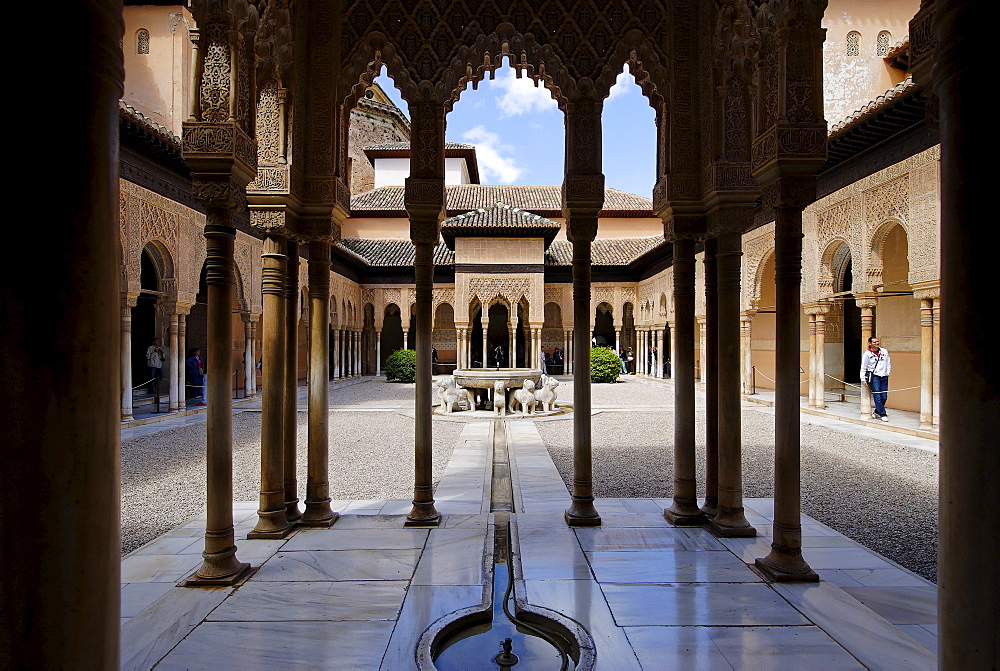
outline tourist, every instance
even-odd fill
[[[152,344],[147,348],[146,355],[146,359],[149,372],[151,378],[149,390],[150,394],[158,394],[158,381],[163,378],[163,374],[162,369],[165,358],[164,350],[161,346],[159,338],[154,338]]]
[[[432,348],[432,374],[435,375],[437,374],[438,360],[438,356],[436,348]]]
[[[863,354],[860,373],[861,383],[870,389],[875,406],[872,412],[872,418],[885,422],[889,422],[885,408],[885,402],[887,397],[888,377],[891,371],[891,364],[888,350],[880,347],[880,341],[876,336],[868,337],[868,347]]]
[[[540,367],[543,375],[548,375],[548,366],[547,355],[543,346],[540,351]]]
[[[562,348],[556,347],[553,353],[553,362],[556,374],[564,374],[564,357]]]
[[[624,348],[620,348],[618,355],[621,363],[620,374],[627,374],[628,372],[627,368],[626,361],[627,354]]]
[[[628,347],[626,355],[627,366],[629,374],[634,374],[634,356],[633,352],[632,347]]]
[[[200,348],[193,348],[190,355],[186,360],[186,369],[189,383],[194,389],[192,395],[198,400],[197,405],[201,406],[205,406],[204,397],[204,363],[200,356],[201,352]]]

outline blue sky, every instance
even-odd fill
[[[446,140],[476,145],[481,181],[490,184],[554,185],[563,183],[564,131],[563,116],[545,87],[536,87],[528,77],[517,79],[512,68],[506,66],[497,71],[495,79],[480,82],[478,90],[466,89],[447,118]],[[627,70],[619,78],[603,108],[603,156],[606,185],[650,198],[655,180],[655,152],[656,136],[654,112]],[[405,113],[408,109],[387,76],[383,75],[375,80]]]

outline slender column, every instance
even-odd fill
[[[375,334],[376,358],[376,376],[381,376],[381,331],[376,329]]]
[[[816,371],[815,381],[816,387],[816,408],[822,409],[826,409],[825,400],[826,377],[825,370],[825,316],[829,309],[826,305],[815,314],[816,334],[816,355],[815,359]]]
[[[346,370],[345,345],[344,329],[337,329],[337,351],[338,363],[337,367],[339,379],[345,379],[347,375]]]
[[[920,429],[928,430],[933,428],[933,300],[929,298],[922,298],[920,311],[921,355],[920,383]]]
[[[696,317],[698,336],[697,345],[699,353],[699,364],[697,367],[698,388],[705,389],[706,383],[705,363],[707,358],[706,325],[706,317],[702,315]]]
[[[210,223],[204,228],[207,245],[206,280],[208,295],[207,318],[208,325],[207,349],[210,354],[207,359],[207,521],[202,565],[187,582],[191,585],[233,584],[249,573],[250,565],[237,560],[233,516],[232,452],[232,405],[228,354],[231,350],[232,334],[231,308],[235,291],[234,270],[235,228]],[[210,213],[209,220],[229,219],[230,213]]]
[[[408,328],[403,330],[403,350],[410,349],[410,344],[408,341],[409,337],[408,332]]]
[[[754,537],[757,530],[749,524],[744,514],[742,483],[742,450],[739,347],[740,343],[740,293],[742,238],[740,232],[728,232],[718,236],[718,391],[719,454],[718,459],[718,515],[708,523],[718,535],[728,537]]]
[[[432,476],[433,461],[432,456],[432,364],[431,347],[432,331],[433,243],[422,241],[414,241],[415,251],[416,343],[415,414],[415,477],[413,506],[405,522],[407,526],[440,525],[441,516],[434,506]],[[437,223],[435,218],[435,233]]]
[[[809,344],[809,359],[808,366],[809,370],[808,381],[808,407],[816,407],[816,376],[817,372],[816,361],[816,349],[817,345],[816,332],[816,314],[807,312],[808,322]]]
[[[876,301],[873,299],[857,299],[857,304],[861,309],[861,338],[863,351],[868,345],[868,338],[874,336],[874,318]],[[861,384],[860,418],[865,419],[870,419],[872,411],[872,399],[870,389],[867,385]]]
[[[355,374],[360,377],[362,374],[362,352],[361,347],[362,341],[361,336],[362,336],[360,328],[354,331],[354,337],[355,353],[354,357],[355,361]]]
[[[940,350],[941,332],[941,298],[933,298],[933,376],[933,424],[936,428],[939,424],[940,412],[940,384],[941,374],[940,370],[941,354]]]
[[[620,351],[622,343],[621,342],[621,328],[614,328],[615,338],[615,351],[616,355]]]
[[[180,358],[178,350],[178,314],[174,305],[169,316],[168,337],[170,355],[167,360],[169,367],[167,378],[168,380],[168,409],[172,412],[179,410],[178,397],[178,359]],[[229,347],[224,351],[228,353]]]
[[[939,99],[941,152],[940,167],[940,222],[941,304],[948,306],[941,321],[940,377],[941,405],[939,502],[938,607],[939,636],[938,661],[939,669],[983,669],[1000,667],[1000,639],[997,635],[997,622],[1000,615],[1000,587],[994,550],[1000,546],[1000,527],[994,518],[1000,506],[1000,460],[997,437],[1000,431],[1000,361],[995,334],[996,288],[980,271],[994,268],[1000,236],[994,227],[977,226],[977,218],[994,200],[995,185],[988,171],[975,170],[975,157],[982,145],[982,136],[974,130],[990,123],[992,115],[988,107],[977,104],[978,70],[970,63],[977,51],[973,45],[989,38],[992,31],[979,3],[943,0],[934,4],[933,30],[936,41],[934,64],[934,89]]]
[[[635,371],[637,375],[646,373],[645,372],[647,353],[645,347],[645,332],[642,330],[637,330],[636,335],[635,360]]]
[[[780,205],[775,208],[776,221],[775,230],[776,340],[775,439],[774,534],[770,552],[767,557],[756,559],[756,565],[776,581],[818,581],[818,576],[805,561],[801,552],[800,447],[799,357],[800,343],[800,302],[802,239],[802,206]]]
[[[307,481],[305,507],[300,524],[309,527],[330,527],[340,515],[331,509],[328,468],[329,452],[329,312],[328,307],[330,299],[330,241],[321,239],[309,241],[308,279],[310,346],[308,385]]]
[[[246,399],[254,395],[253,377],[254,365],[253,340],[253,331],[250,313],[245,313],[240,316],[244,324],[244,394]]]
[[[591,327],[591,238],[573,240],[572,274],[573,278],[574,352],[574,408],[573,418],[574,438],[574,453],[572,499],[571,505],[565,512],[566,523],[571,526],[596,526],[601,524],[601,518],[594,504],[592,477],[591,408],[590,355]]]
[[[489,367],[489,353],[487,349],[487,342],[488,322],[484,318],[482,321],[482,367],[485,368]],[[484,309],[484,316],[486,311]]]
[[[752,344],[752,323],[754,311],[745,311],[741,313],[740,321],[741,347],[741,371],[742,393],[746,395],[754,394],[753,385]]]
[[[186,378],[186,322],[187,312],[181,312],[178,317],[178,351],[180,356],[178,362],[178,372],[179,406],[181,410],[186,410],[186,397],[187,393]]]
[[[120,350],[121,358],[121,422],[133,421],[132,367],[131,360],[131,312],[137,301],[135,297],[127,296],[121,296],[121,313],[120,322],[121,344]]]
[[[301,517],[297,487],[297,428],[298,334],[300,308],[299,303],[299,253],[298,244],[290,239],[287,243],[287,271],[285,287],[286,306],[285,317],[285,355],[282,439],[283,451],[283,480],[286,514],[286,519],[291,523],[297,522]]]
[[[251,357],[253,364],[251,368],[252,383],[251,384],[251,396],[256,397],[258,383],[256,362],[257,358],[257,324],[255,320],[252,320],[250,324],[251,330],[251,347],[252,357]]]
[[[706,394],[706,492],[705,501],[701,509],[706,516],[713,517],[719,513],[719,438],[721,419],[719,405],[719,367],[723,364],[719,359],[719,261],[717,256],[719,244],[717,239],[711,237],[705,241],[704,267],[705,273],[705,298],[706,314],[702,324],[702,378]]]
[[[295,528],[288,521],[284,504],[283,463],[284,384],[286,361],[285,327],[286,321],[286,303],[285,290],[287,257],[285,241],[280,237],[269,236],[264,239],[262,289],[264,304],[263,385],[261,441],[261,490],[257,525],[247,538],[283,538]]]
[[[669,337],[669,346],[665,336],[661,329],[660,338],[660,360],[661,364],[659,373],[660,377],[667,377],[666,368],[672,352],[676,350],[677,346],[676,341],[676,332],[674,328],[674,323],[669,323],[670,336]],[[676,377],[671,367],[670,377]],[[666,350],[669,349],[670,353]]]
[[[702,524],[705,518],[697,505],[695,471],[695,393],[694,370],[695,280],[694,239],[678,239],[673,241],[673,288],[675,311],[675,326],[672,332],[676,334],[677,345],[673,355],[674,399],[675,403],[674,422],[674,484],[673,505],[664,511],[665,520],[676,526],[696,526]]]

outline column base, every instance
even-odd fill
[[[434,499],[429,501],[421,502],[413,501],[413,506],[409,514],[404,522],[404,527],[435,527],[440,526],[442,516],[436,509],[434,505]]]
[[[564,518],[568,526],[579,526],[583,527],[600,526],[602,522],[600,515],[594,506],[592,497],[573,497],[571,505],[564,513]]]
[[[120,421],[124,423],[125,422],[129,422],[134,421],[134,416],[132,415],[122,415]]]
[[[706,528],[716,536],[726,538],[745,538],[757,536],[757,530],[746,519],[743,508],[728,508],[720,506],[718,514],[706,523]]]
[[[700,508],[701,512],[708,518],[713,518],[717,516],[719,512],[718,503],[716,498],[712,498],[706,497],[704,504]]]
[[[698,508],[696,502],[680,501],[675,499],[673,504],[670,508],[663,510],[663,515],[666,521],[673,526],[689,527],[702,526],[706,521],[705,514],[702,510]]]
[[[306,507],[304,512],[298,523],[300,527],[313,528],[330,528],[339,518],[339,513],[332,510],[330,506],[331,500],[329,497],[324,499],[312,500],[307,499],[305,503]]]
[[[236,547],[233,546],[219,553],[203,553],[204,560],[201,567],[182,582],[180,586],[189,587],[204,587],[233,586],[241,583],[248,579],[256,570],[248,563],[239,562],[236,558]]]
[[[298,508],[299,498],[296,498],[285,501],[285,515],[288,522],[293,524],[299,521],[302,517],[302,513]]]
[[[812,570],[802,557],[801,550],[794,550],[787,548],[781,548],[772,543],[772,550],[766,558],[759,558],[755,560],[755,566],[767,579],[773,582],[816,582],[820,580],[818,574]]]
[[[253,530],[247,534],[247,539],[282,539],[289,535],[295,528],[295,524],[289,523],[285,515],[285,510],[283,506],[279,511],[258,511],[259,521]]]

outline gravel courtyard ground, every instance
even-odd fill
[[[203,512],[205,504],[205,423],[199,423],[122,441],[121,466],[122,554],[131,552],[164,532]],[[330,413],[329,473],[332,499],[412,499],[413,475],[413,420],[397,410],[364,412],[335,410]],[[260,412],[244,411],[233,415],[234,500],[258,500],[260,489]],[[403,406],[412,409],[413,385],[393,384],[370,381],[331,391],[330,405],[373,408]],[[434,422],[434,482],[440,479],[464,425],[458,423]],[[304,501],[306,477],[307,414],[298,412],[298,481],[300,501]]]
[[[938,455],[887,442],[852,435],[848,424],[843,431],[803,423],[801,430],[802,452],[802,508],[805,513],[930,580],[936,581],[938,490]],[[594,385],[592,405],[596,408],[659,406],[669,411],[599,412],[592,421],[595,497],[672,497],[673,466],[673,393],[670,387],[627,379],[622,384]],[[745,497],[773,497],[773,414],[766,409],[746,408],[743,412],[743,481]],[[572,478],[572,421],[561,420],[535,423],[568,488]],[[704,409],[697,407],[698,482],[704,484]],[[572,382],[564,381],[559,388],[560,399],[572,400]]]
[[[843,431],[802,424],[802,511],[930,580],[936,580],[938,456],[893,443],[854,436],[848,424]],[[331,496],[335,499],[409,499],[412,495],[413,461],[413,420],[404,413],[412,412],[413,386],[370,380],[330,392],[330,456]],[[593,386],[593,435],[595,492],[598,497],[670,497],[672,493],[672,388],[628,378],[622,384]],[[122,553],[127,553],[205,510],[205,424],[200,422],[122,441]],[[743,410],[744,495],[748,497],[773,496],[773,415],[761,407]],[[244,411],[233,415],[234,499],[257,500],[260,480],[260,412]],[[561,419],[535,423],[564,481],[570,482],[572,465],[572,422],[568,414]],[[434,480],[440,479],[464,424],[460,422],[434,421]],[[306,475],[306,413],[298,413],[298,474],[300,498],[304,498]],[[704,482],[704,410],[698,407],[698,481]],[[572,381],[563,380],[558,390],[560,401],[572,401]]]

